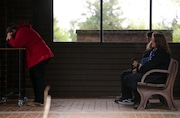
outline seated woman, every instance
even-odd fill
[[[165,36],[161,33],[153,33],[152,38],[152,49],[148,58],[144,64],[144,65],[141,64],[139,65],[137,73],[133,73],[128,75],[124,78],[124,82],[127,86],[133,90],[135,97],[136,100],[134,108],[137,108],[139,104],[140,100],[140,96],[138,92],[137,91],[137,82],[139,82],[144,74],[148,71],[154,69],[168,69],[169,64],[170,60],[171,51],[170,51],[168,43],[166,41]],[[145,82],[150,83],[165,83],[167,78],[167,75],[163,73],[155,73],[150,75],[146,78]]]
[[[133,68],[123,71],[121,74],[121,90],[122,92],[121,97],[117,97],[114,102],[124,104],[133,104],[134,102],[132,94],[132,90],[128,87],[127,86],[124,82],[124,78],[128,75],[132,73],[136,73],[137,69],[137,68],[139,65],[139,63],[137,59],[136,58],[132,58],[131,61],[131,67]],[[142,64],[144,64],[146,60],[147,57],[149,56],[151,48],[152,48],[151,45],[152,33],[154,32],[150,31],[146,33],[147,42],[146,49],[143,54]]]

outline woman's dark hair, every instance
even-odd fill
[[[149,32],[145,35],[149,38],[151,38],[153,33],[152,31]]]
[[[157,48],[160,48],[165,49],[168,54],[171,55],[171,51],[165,37],[162,33],[155,33],[154,36],[155,41]]]
[[[11,22],[10,24],[9,22],[7,29],[6,28],[6,33],[11,32],[13,32],[13,30],[18,28],[18,27],[15,23]]]

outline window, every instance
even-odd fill
[[[165,30],[166,32],[166,34],[173,34],[168,36],[167,35],[169,43],[170,42],[180,42],[180,0],[154,0],[152,3],[152,29],[155,30]]]
[[[54,15],[53,19],[54,21],[54,37],[53,41],[56,42],[146,42],[144,35],[149,30],[159,30],[165,33],[168,37],[168,41],[173,42],[180,42],[180,0],[152,0],[152,12],[150,12],[150,0],[137,0],[139,1],[131,0],[68,0],[64,1],[58,0],[53,0]],[[149,14],[152,13],[152,15]]]
[[[104,0],[103,5],[103,28],[104,32],[103,33],[103,38],[104,36],[103,42],[146,42],[146,40],[144,37],[144,36],[149,28],[149,0],[138,0],[138,3],[137,0]]]
[[[66,1],[58,0],[54,0],[53,4],[54,10],[54,19],[53,17],[54,23],[54,42],[90,42],[91,40],[87,39],[89,38],[81,40],[81,36],[77,41],[77,33],[79,33],[80,32],[83,34],[84,32],[83,31],[85,31],[93,29],[94,30],[98,30],[100,29],[98,24],[100,23],[100,18],[99,20],[100,13],[99,15],[100,4],[99,0],[64,0]],[[81,31],[78,31],[79,29],[84,30],[81,32]],[[99,33],[96,34],[99,36]]]

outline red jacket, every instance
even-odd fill
[[[50,58],[54,57],[53,53],[52,52],[48,46],[46,44],[39,34],[33,29],[32,28],[30,24],[24,23],[20,25],[19,26],[14,37],[9,40],[8,43],[12,46],[16,48],[26,48],[26,64],[28,68],[30,68],[42,61],[47,59]]]

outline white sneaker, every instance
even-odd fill
[[[124,100],[119,100],[118,103],[121,104],[129,105],[133,105],[134,103],[133,99],[122,99]]]

